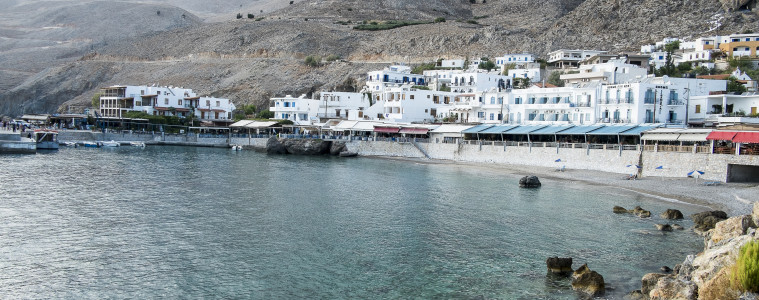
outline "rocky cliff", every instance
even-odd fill
[[[740,248],[751,240],[759,240],[757,229],[759,222],[759,202],[755,202],[752,215],[737,216],[717,223],[715,228],[704,233],[705,239],[705,250],[697,255],[688,256],[683,263],[675,267],[674,273],[670,275],[653,273],[645,275],[642,280],[642,288],[639,294],[640,298],[659,299],[686,299],[690,300],[703,299],[739,299],[757,299],[757,294],[745,293],[732,289],[729,281],[730,269],[736,262]]]

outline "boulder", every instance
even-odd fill
[[[571,283],[573,290],[587,295],[593,297],[602,296],[605,292],[605,285],[604,280],[602,276],[596,272],[589,269],[587,265],[588,264],[584,264],[573,273],[572,278],[572,283]]]
[[[684,227],[681,225],[677,224],[673,224],[671,225],[674,230],[684,230]]]
[[[752,226],[755,228],[759,228],[759,202],[755,202],[753,206],[752,217],[753,222]]]
[[[653,290],[656,286],[659,279],[669,275],[658,273],[649,273],[645,275],[644,275],[641,281],[641,290],[642,294],[648,296],[651,290]]]
[[[623,207],[619,206],[614,206],[613,209],[613,213],[620,214],[626,213],[630,213],[631,212]]]
[[[541,182],[539,180],[537,176],[531,176],[526,176],[522,177],[519,181],[519,186],[523,188],[537,188],[541,186]]]
[[[325,141],[318,139],[285,139],[283,143],[289,153],[297,155],[321,155],[329,153],[331,145],[331,141]]]
[[[671,231],[673,230],[671,225],[667,224],[654,224],[657,229],[657,230],[662,231]]]
[[[266,152],[269,154],[288,154],[287,149],[281,142],[280,140],[275,137],[271,136],[267,141],[266,146]]]
[[[743,6],[751,2],[753,0],[720,0],[724,9],[728,11],[735,11],[739,9]]]
[[[660,215],[661,218],[666,219],[676,220],[677,219],[682,219],[684,218],[682,212],[678,211],[680,210],[672,209],[668,209]]]
[[[553,274],[565,276],[571,275],[573,271],[572,268],[572,258],[549,257],[546,261],[548,272]]]
[[[692,218],[695,224],[695,228],[702,231],[706,231],[714,228],[717,223],[723,220],[727,219],[727,214],[723,211],[707,211],[691,215],[691,220]]]
[[[625,295],[623,299],[628,300],[646,300],[649,298],[643,294],[641,290],[635,290]]]
[[[675,276],[665,276],[660,278],[654,288],[648,294],[651,299],[670,299],[693,300],[697,300],[698,296],[698,287],[694,282],[682,280],[674,277]]]
[[[663,272],[666,273],[672,272],[672,269],[667,266],[663,266],[659,269]]]
[[[647,218],[651,216],[651,212],[643,209],[639,206],[636,206],[632,211],[632,213],[640,218]]]
[[[752,217],[748,215],[740,216],[733,217],[723,221],[718,222],[715,226],[710,239],[711,243],[719,243],[720,241],[740,236],[746,234],[748,230],[751,226],[753,222]]]
[[[338,142],[333,142],[330,148],[330,155],[337,156],[342,152],[346,151],[347,150],[346,146],[346,142],[342,141]]]
[[[346,151],[342,151],[344,152],[340,152],[339,155],[341,157],[354,157],[358,156],[358,153],[354,152]]]

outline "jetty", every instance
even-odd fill
[[[12,132],[0,130],[0,154],[36,154],[36,142],[32,139],[26,137],[22,137],[22,133],[18,132]]]

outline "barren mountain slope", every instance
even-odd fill
[[[304,0],[268,15],[261,21],[247,19],[185,27],[145,37],[118,40],[93,49],[96,55],[89,55],[65,68],[53,69],[0,96],[0,113],[18,113],[21,99],[31,99],[33,111],[44,112],[63,103],[85,105],[97,87],[112,84],[148,84],[153,83],[191,87],[202,93],[231,98],[238,104],[253,103],[264,105],[266,97],[300,93],[338,85],[348,77],[361,79],[367,70],[379,69],[390,62],[414,63],[431,61],[441,57],[492,57],[506,53],[527,51],[540,55],[561,48],[580,48],[610,50],[637,50],[639,46],[662,38],[725,34],[757,27],[757,14],[752,11],[725,11],[718,0],[675,1],[563,0],[534,1],[492,0],[472,4],[468,1],[441,0],[437,2],[388,0],[367,2],[349,0],[339,1]],[[410,26],[381,31],[360,31],[352,29],[357,21],[397,19],[414,20],[431,20],[437,16],[444,16],[447,22]],[[336,54],[352,63],[337,63],[314,69],[305,66],[302,59],[308,55],[328,56]],[[71,76],[78,76],[87,86],[71,80]],[[348,26],[335,23],[347,20],[353,21]],[[372,7],[384,12],[370,15]]]

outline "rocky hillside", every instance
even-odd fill
[[[641,44],[654,42],[665,37],[688,37],[732,33],[756,28],[759,24],[756,11],[741,9],[745,1],[694,0],[690,1],[662,0],[623,1],[615,0],[474,0],[398,1],[304,0],[277,4],[284,8],[248,19],[211,23],[193,24],[186,26],[163,26],[167,31],[117,39],[91,46],[87,55],[75,52],[63,57],[76,57],[78,61],[47,69],[0,94],[0,114],[14,115],[23,112],[47,112],[57,107],[63,109],[71,105],[85,106],[98,87],[113,84],[158,84],[191,87],[199,93],[231,98],[238,104],[253,103],[265,106],[265,99],[273,95],[296,94],[338,86],[348,78],[361,79],[367,70],[378,69],[391,62],[414,63],[431,61],[443,57],[492,57],[510,52],[530,52],[540,55],[561,48],[585,48],[615,51],[639,49]],[[352,29],[356,23],[388,20],[429,21],[439,17],[445,18],[447,22],[408,26],[384,31],[361,31]],[[302,59],[308,55],[338,55],[348,61],[332,63],[318,68],[305,67]],[[155,7],[147,8],[145,18],[157,18]],[[24,76],[8,71],[6,76]]]

